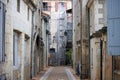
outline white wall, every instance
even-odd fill
[[[30,40],[31,34],[31,10],[28,11],[30,11],[29,14],[30,14],[29,16],[30,20],[28,22],[27,17],[27,5],[22,1],[24,0],[20,0],[20,13],[17,12],[17,3],[16,1],[18,0],[9,0],[8,4],[7,1],[8,0],[1,0],[5,2],[6,8],[5,26],[5,55],[6,53],[5,61],[2,66],[3,68],[2,67],[3,72],[0,72],[0,74],[6,74],[7,80],[13,80],[13,75],[14,77],[13,72],[14,69],[13,64],[13,31],[16,30],[19,32],[20,32],[19,41],[20,41],[19,48],[19,52],[18,57],[19,55],[20,59],[18,63],[20,64],[20,69],[19,67],[20,72],[19,75],[20,75],[22,80],[24,80],[23,77],[24,77],[23,73],[24,75],[24,39],[26,34],[29,38],[28,49],[28,54],[27,59],[28,57],[28,62],[30,65],[30,49],[31,43],[30,45],[31,38]],[[0,65],[1,67],[1,63]]]
[[[76,50],[77,46],[76,41],[79,40],[80,40],[80,26],[78,26],[78,23],[80,23],[80,4],[78,0],[73,0],[73,55],[72,53],[73,65],[74,68],[75,70],[76,60],[77,51]]]

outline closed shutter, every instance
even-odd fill
[[[6,80],[6,78],[5,74],[1,75],[0,76],[0,80]]]
[[[24,65],[28,64],[27,63],[27,54],[28,56],[27,51],[28,53],[27,49],[28,51],[27,46],[27,39],[25,37],[24,46]]]
[[[18,64],[18,35],[15,31],[14,33],[13,42],[14,43],[13,46],[14,46],[13,49],[14,50],[13,55],[13,62],[14,66],[16,66],[17,68]]]
[[[108,34],[108,54],[113,55],[120,55],[120,0],[107,0],[107,13],[108,27],[108,32],[107,30]]]
[[[5,46],[5,38],[4,40],[5,36],[4,37],[5,33],[5,17],[4,4],[0,2],[0,61],[4,61],[4,58],[5,54],[4,56],[5,52],[4,54]]]

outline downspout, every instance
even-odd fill
[[[46,34],[46,66],[48,63],[48,40],[47,37],[48,39],[47,35],[49,34]],[[45,32],[47,29],[47,27],[48,25],[46,21],[46,28]]]
[[[32,21],[31,34],[31,79],[34,75],[34,60],[33,47],[33,35],[34,23],[34,11],[32,11]]]
[[[102,80],[102,50],[103,46],[103,42],[100,38],[100,80]]]
[[[91,79],[91,75],[90,77],[91,73],[89,72],[91,72],[90,67],[91,67],[90,62],[90,13],[89,8],[87,8],[88,14],[88,78]]]
[[[80,40],[81,38],[80,42],[81,44],[80,47],[81,45],[80,54],[80,66],[81,64],[80,69],[81,69],[80,72],[81,70],[80,75],[80,79],[82,80],[82,0],[79,0],[80,8],[80,12],[81,20],[80,18],[81,22],[80,35]]]

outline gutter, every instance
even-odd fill
[[[34,66],[33,67],[34,61],[33,57],[34,59],[33,55],[34,57],[33,52],[33,35],[34,23],[34,11],[32,11],[32,21],[31,34],[31,78],[35,75],[33,74],[34,70],[33,68]]]
[[[90,14],[89,16],[90,12],[88,7],[87,10],[88,8],[87,12],[88,10],[88,72],[89,70],[88,74],[88,78],[91,79],[91,75],[90,77],[91,74],[91,71],[90,66],[91,68],[90,61]]]

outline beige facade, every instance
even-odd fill
[[[42,28],[42,23],[41,19],[42,13],[41,15],[42,7],[42,1],[40,0],[36,0],[37,5],[36,3],[37,7],[35,13],[34,11],[33,19],[34,23],[33,21],[33,29],[32,27],[33,31],[32,33],[33,35],[32,50],[33,50],[32,57],[32,77],[36,76],[42,69],[43,71],[43,62],[44,64],[43,59],[43,53],[44,53],[43,49],[44,45],[43,46],[44,42],[43,44]]]
[[[49,14],[51,17],[50,21],[50,25],[51,29],[50,27],[51,35],[51,43],[50,47],[53,48],[55,48],[56,49],[56,53],[57,51],[57,42],[54,42],[53,44],[53,37],[57,35],[58,19],[60,15],[59,11],[58,10],[59,6],[59,2],[63,2],[65,7],[67,8],[65,9],[71,9],[72,5],[71,7],[71,1],[69,0],[60,0],[62,1],[58,0],[43,0],[43,3],[47,3],[47,5],[48,9],[46,10],[43,9],[45,13]]]
[[[86,8],[87,0],[74,0],[73,3],[73,65],[74,69],[76,69],[78,64],[79,64],[79,66],[80,74],[83,75],[82,78],[86,78],[87,76],[88,60],[88,34],[87,23],[87,19],[86,15],[87,17]]]
[[[73,68],[75,69],[80,60],[80,43],[79,42],[80,42],[80,2],[78,0],[75,0],[73,1],[73,54],[72,54],[72,59],[73,59]],[[76,8],[78,8],[76,9]],[[78,9],[78,10],[77,10]],[[78,44],[77,44],[78,43]]]
[[[88,14],[90,17],[89,16],[90,20],[89,24],[90,28],[90,62],[91,78],[93,80],[112,80],[112,56],[109,56],[107,53],[107,34],[106,19],[106,7],[105,0],[90,0],[88,3],[89,14]]]
[[[18,2],[14,0],[8,2],[5,0],[4,1],[5,6],[6,4],[6,16],[5,21],[6,19],[5,26],[5,52],[7,57],[5,58],[5,62],[2,62],[4,63],[0,65],[2,65],[2,69],[0,69],[5,71],[0,72],[0,73],[5,74],[5,75],[7,79],[7,80],[11,80],[18,79],[20,78],[24,80],[24,75],[22,74],[26,73],[24,71],[24,67],[27,67],[28,69],[27,73],[28,72],[30,68],[30,47],[27,48],[28,52],[28,56],[26,58],[28,64],[24,65],[24,57],[25,55],[24,50],[25,46],[24,48],[25,36],[29,37],[28,38],[27,46],[28,44],[28,46],[32,45],[30,44],[31,38],[30,40],[31,32],[31,25],[30,23],[31,19],[29,20],[28,21],[26,15],[24,15],[24,12],[28,13],[27,12],[27,7],[28,7],[22,0],[21,3],[22,7],[24,6],[25,8],[20,8],[20,12],[17,12],[17,6],[15,4]],[[14,38],[14,32],[18,34],[18,36],[17,36],[19,40],[18,42],[17,40],[18,44],[18,48],[17,50],[18,52],[13,54],[13,50],[14,46],[13,44],[16,42],[13,42]],[[13,60],[15,56],[14,54],[16,54],[15,65],[13,61]],[[30,15],[29,16],[31,15],[31,10],[29,11]],[[28,76],[25,77],[28,77],[31,75],[29,73]]]
[[[1,0],[1,1],[5,6],[6,13],[5,14],[5,61],[1,63],[0,64],[0,78],[3,79],[4,77],[8,80],[30,80],[32,74],[30,73],[32,72],[31,65],[32,67],[31,61],[32,63],[31,56],[31,44],[32,26],[33,26],[31,22],[32,22],[32,10],[33,12],[35,8],[39,8],[38,9],[39,15],[38,23],[37,21],[34,21],[37,26],[37,30],[41,27],[40,18],[41,18],[41,14],[39,10],[40,9],[41,11],[41,5],[40,5],[37,7],[36,2],[32,1],[30,2],[29,0],[28,2],[25,0]],[[39,69],[41,68],[37,68],[35,69]],[[36,16],[38,15],[36,14],[35,14]],[[35,16],[34,18],[36,19]],[[40,32],[38,31],[35,32]],[[35,62],[37,62],[36,60]],[[38,73],[38,70],[37,71]]]
[[[43,60],[43,66],[44,68],[48,66],[48,56],[49,58],[48,54],[49,55],[50,41],[50,27],[49,22],[50,16],[47,14],[43,12],[42,13],[42,18],[43,16],[42,21],[42,33],[44,45],[44,50],[43,48],[44,53],[43,54],[44,59]]]
[[[107,53],[107,29],[106,9],[106,4],[105,0],[74,0],[73,3],[73,52],[72,56],[73,60],[73,68],[76,69],[78,63],[79,65],[80,63],[79,67],[80,75],[82,79],[86,79],[87,78],[93,80],[112,80],[112,56],[109,56]]]

